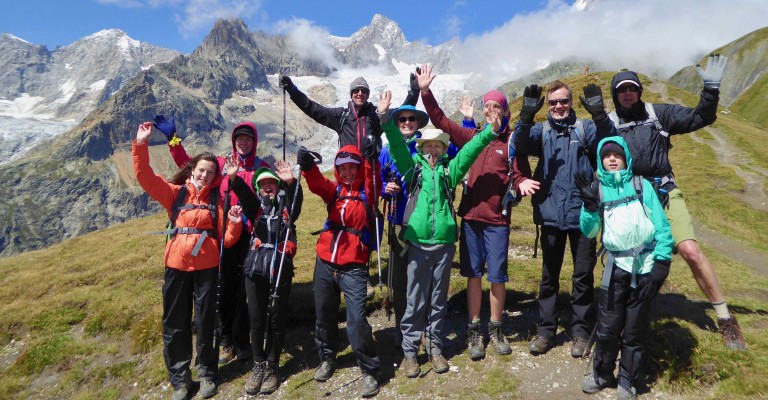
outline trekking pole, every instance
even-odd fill
[[[214,348],[218,348],[219,332],[219,325],[221,324],[220,307],[221,286],[222,278],[222,270],[224,246],[224,240],[226,232],[230,199],[230,187],[228,186],[225,192],[224,207],[224,217],[222,223],[222,229],[220,233],[219,244],[219,260],[217,280],[217,286],[215,302],[215,323],[213,337],[213,344]]]
[[[590,372],[590,366],[592,363],[594,357],[591,354],[591,348],[595,338],[596,333],[598,326],[598,322],[596,322],[591,334],[581,358],[582,360],[586,357],[588,357],[588,360],[584,374],[586,377]]]
[[[291,203],[291,209],[289,215],[289,219],[284,242],[278,270],[278,273],[273,292],[271,296],[272,307],[274,307],[276,300],[280,297],[277,293],[282,274],[286,253],[286,249],[289,237],[294,216],[294,207],[301,183],[301,172],[299,169],[299,176],[296,183],[296,187],[294,193]],[[277,251],[277,248],[274,250]]]
[[[392,288],[393,266],[393,251],[392,251],[394,232],[392,218],[394,203],[394,196],[393,194],[388,203],[385,203],[385,214],[388,215],[388,269],[387,274],[388,278],[387,289],[387,295],[384,302],[384,306],[388,322],[391,318],[393,305],[392,298]]]
[[[375,207],[373,216],[375,224],[376,245],[378,274],[378,286],[380,290],[383,286],[382,279],[380,248],[381,241],[379,229],[378,206],[377,201],[372,201]],[[372,195],[374,200],[378,194],[376,175],[377,175],[376,166],[376,161],[375,157],[371,156],[370,160],[372,167],[372,180],[374,192]],[[375,141],[373,136],[371,134],[366,138],[370,141]]]
[[[286,90],[287,89],[283,88],[283,161],[287,160],[286,159]]]

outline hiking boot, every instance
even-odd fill
[[[261,394],[268,394],[272,393],[278,389],[280,385],[280,379],[278,373],[277,374],[278,367],[277,363],[266,362],[264,368],[264,376],[261,388]]]
[[[529,349],[531,353],[537,354],[541,354],[545,353],[550,349],[551,345],[551,339],[546,337],[539,334],[529,343]]]
[[[483,342],[483,338],[481,333],[479,323],[470,323],[468,326],[468,333],[467,344],[469,355],[471,360],[476,361],[481,359],[485,357],[485,350]]]
[[[221,347],[218,363],[221,364],[226,364],[233,360],[237,356],[235,351],[234,346],[226,345]]]
[[[433,365],[434,372],[441,374],[447,372],[449,369],[449,365],[445,357],[440,354],[430,355],[430,359]]]
[[[375,291],[370,282],[368,282],[366,288],[366,301],[374,299]]]
[[[203,378],[200,383],[200,389],[198,394],[203,398],[210,398],[217,394],[217,386],[213,379],[209,378]]]
[[[248,378],[245,384],[245,392],[249,395],[256,395],[261,391],[262,384],[264,377],[264,362],[255,362],[251,374]]]
[[[188,394],[188,390],[186,385],[173,390],[171,398],[171,400],[187,400]]]
[[[719,331],[723,337],[724,344],[728,349],[735,350],[746,350],[746,344],[740,327],[735,316],[731,315],[731,317],[726,319],[718,319]]]
[[[364,398],[369,398],[375,396],[379,391],[379,386],[378,382],[374,376],[370,374],[363,372],[362,380],[361,385],[361,396]]]
[[[598,392],[612,385],[613,379],[609,380],[604,379],[599,377],[595,377],[595,373],[591,373],[583,379],[582,383],[581,388],[584,393],[593,394]]]
[[[580,358],[584,356],[586,352],[586,348],[588,343],[588,339],[586,338],[576,336],[573,338],[571,350],[571,356],[575,358]]]
[[[336,360],[333,358],[327,358],[322,361],[320,365],[316,370],[314,374],[314,379],[320,382],[324,382],[331,378],[335,370],[336,364]]]
[[[416,358],[417,357],[411,357],[405,356],[401,364],[401,368],[405,374],[409,378],[417,378],[420,374],[420,366]]]
[[[493,347],[497,355],[508,355],[512,353],[512,350],[507,341],[507,340],[502,331],[502,324],[500,323],[497,324],[492,321],[489,325],[489,331],[490,343]]]
[[[636,393],[636,389],[634,387],[629,389],[627,389],[621,386],[620,385],[617,389],[617,400],[635,400],[638,398]]]

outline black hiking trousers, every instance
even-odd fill
[[[637,388],[637,384],[643,373],[645,359],[645,341],[650,332],[650,306],[656,291],[652,291],[653,295],[647,298],[641,298],[642,288],[651,284],[650,274],[636,276],[637,288],[631,288],[631,273],[618,268],[613,268],[610,286],[601,288],[602,292],[600,297],[598,315],[596,345],[594,356],[594,375],[606,379],[613,376],[617,356],[621,350],[621,357],[619,363],[618,384],[626,389]]]
[[[247,295],[250,326],[250,338],[254,363],[268,361],[272,363],[279,364],[280,355],[282,351],[286,327],[286,320],[289,313],[289,298],[293,275],[293,263],[290,257],[286,256],[281,277],[277,291],[278,298],[274,302],[274,307],[272,307],[271,288],[276,282],[270,284],[268,276],[256,274],[252,277],[245,277],[245,290]],[[280,253],[278,253],[275,268],[275,280],[279,267]],[[266,319],[269,313],[269,321]]]
[[[176,390],[192,382],[190,368],[193,353],[192,346],[192,322],[194,309],[194,322],[196,330],[196,363],[199,378],[216,379],[218,364],[218,350],[213,342],[216,315],[215,306],[218,269],[214,268],[189,272],[166,267],[162,291],[163,303],[163,335],[164,349],[163,353],[171,384]]]
[[[250,236],[246,228],[235,245],[224,249],[222,269],[222,276],[220,306],[220,346],[233,346],[237,354],[250,349],[249,334],[250,328],[244,283],[243,264],[248,252]]]
[[[543,266],[538,299],[539,307],[539,318],[538,331],[539,335],[552,339],[556,334],[558,322],[557,298],[559,293],[559,279],[565,252],[566,240],[570,243],[571,253],[574,264],[570,302],[572,314],[570,334],[575,337],[589,338],[594,320],[595,309],[593,305],[594,293],[594,268],[596,264],[596,240],[587,238],[579,229],[563,230],[549,226],[543,226],[541,236],[542,258]]]

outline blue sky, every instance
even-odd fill
[[[321,59],[331,53],[325,37],[329,34],[346,37],[370,23],[374,14],[382,14],[398,23],[408,40],[436,45],[455,38],[459,43],[454,49],[458,65],[455,71],[483,76],[489,86],[521,77],[558,60],[569,59],[595,60],[608,71],[627,68],[663,78],[670,76],[680,69],[698,62],[710,52],[750,32],[768,25],[768,0],[591,0],[595,6],[585,9],[574,7],[576,0],[426,0],[422,1],[374,0],[343,1],[339,0],[290,1],[267,0],[20,0],[6,3],[0,16],[0,31],[10,33],[32,43],[45,45],[52,50],[104,29],[119,28],[134,39],[187,53],[195,49],[219,17],[240,17],[252,31],[284,34],[301,54],[309,53]]]
[[[296,19],[306,20],[336,36],[348,36],[369,23],[376,12],[396,21],[410,41],[418,40],[432,44],[438,44],[454,38],[462,39],[472,34],[479,34],[502,25],[515,14],[528,12],[546,7],[547,1],[496,0],[485,2],[482,7],[470,0],[387,1],[375,0],[344,1],[338,0],[283,1],[271,0],[25,0],[6,3],[0,16],[0,31],[9,33],[34,44],[44,44],[51,50],[60,45],[67,45],[83,37],[103,29],[120,28],[134,39],[189,53],[200,43],[218,17],[241,16],[252,31],[263,30],[270,33]]]

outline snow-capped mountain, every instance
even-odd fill
[[[68,129],[121,88],[126,82],[151,65],[168,61],[181,53],[131,39],[125,32],[118,30],[103,30],[50,52],[45,46],[31,44],[8,33],[0,34],[0,116],[5,117],[0,120],[0,160],[7,161],[20,157],[27,149]]]

